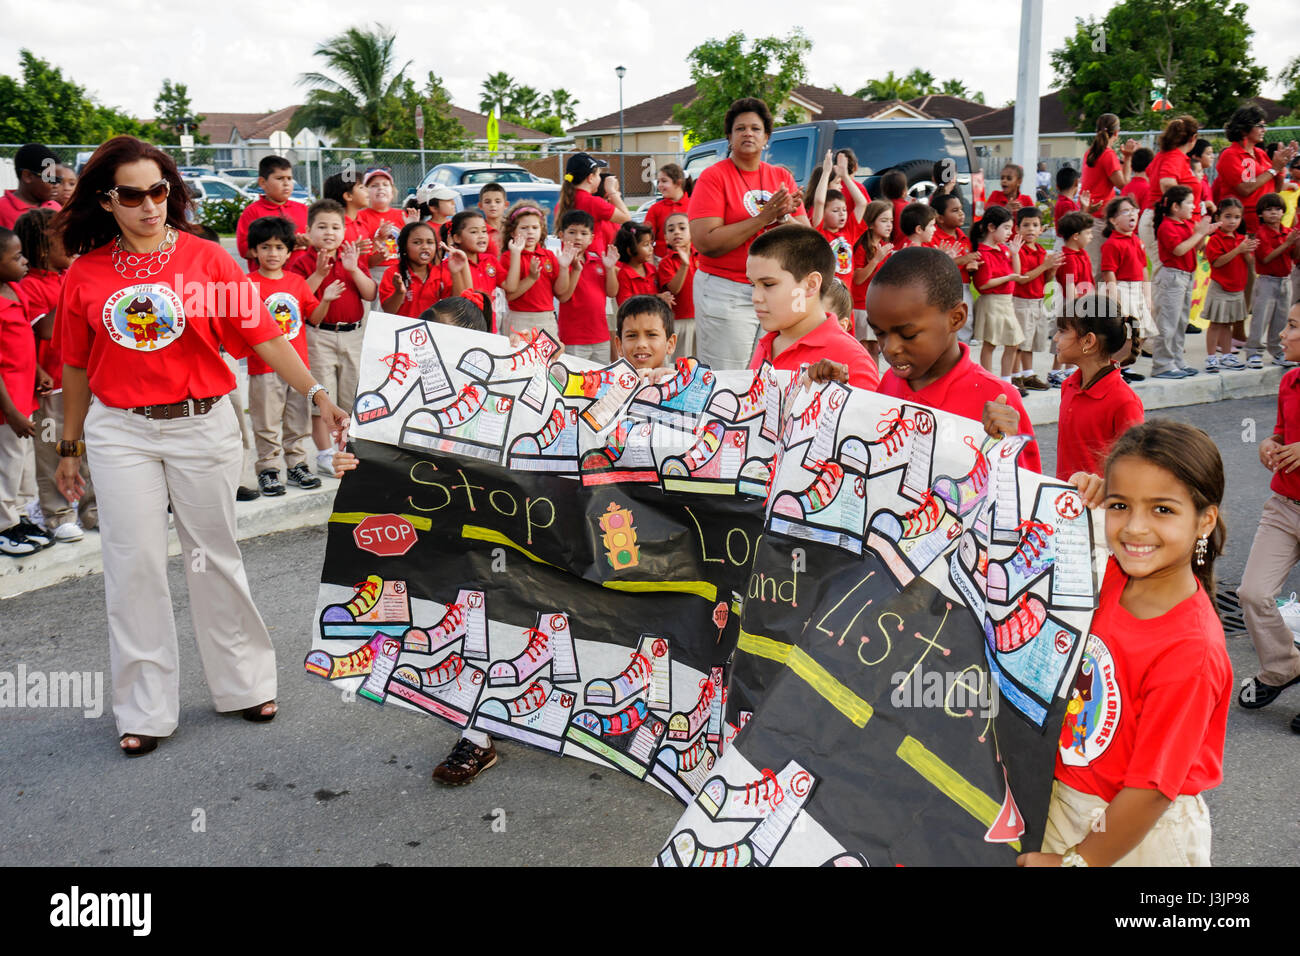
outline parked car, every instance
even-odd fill
[[[432,168],[425,176],[422,185],[444,185],[456,193],[456,211],[476,206],[482,185],[491,182],[499,183],[505,188],[508,203],[525,198],[535,200],[547,213],[547,232],[554,231],[554,210],[561,188],[558,184],[534,176],[522,167],[510,164],[472,163],[444,163]]]
[[[258,178],[258,171],[256,167],[249,168],[236,168],[220,169],[216,171],[216,175],[222,176],[230,180],[240,187],[245,189],[255,185]]]
[[[222,177],[213,175],[201,175],[203,176],[182,177],[194,205],[194,217],[196,221],[202,220],[202,209],[205,202],[236,199],[247,202],[250,198],[248,193]]]
[[[879,183],[882,174],[896,168],[908,175],[908,198],[925,201],[938,187],[934,175],[934,163],[946,159],[953,159],[958,191],[970,216],[973,198],[970,174],[976,166],[975,151],[963,122],[949,118],[928,120],[844,120],[807,123],[774,128],[762,159],[789,169],[800,188],[806,187],[813,168],[822,161],[827,149],[852,148],[860,165],[855,177],[873,198],[882,198]],[[727,140],[720,139],[697,145],[687,152],[682,166],[687,176],[697,179],[702,171],[727,155]]]
[[[309,205],[315,202],[315,198],[304,185],[295,182],[290,199]],[[255,184],[243,188],[243,191],[251,198],[255,200],[263,195],[263,189]]]

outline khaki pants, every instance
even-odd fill
[[[217,711],[234,711],[259,704],[276,697],[275,654],[269,635],[252,599],[236,536],[234,496],[239,472],[240,434],[226,402],[220,402],[206,415],[156,422],[93,400],[85,425],[87,452],[97,485],[107,611],[114,716],[119,734],[166,736],[175,731],[180,713],[177,636],[167,575],[167,506],[170,499],[182,550],[195,637],[208,686]]]
[[[609,342],[602,342],[593,344],[565,345],[565,355],[594,362],[601,365],[609,365]]]
[[[748,283],[734,281],[702,271],[696,271],[693,282],[697,353],[700,362],[714,369],[747,369],[762,329],[753,306],[751,287]]]
[[[1158,254],[1158,244],[1154,226],[1154,209],[1148,209],[1140,214],[1137,232],[1146,250],[1150,272],[1150,280],[1154,283],[1155,278],[1164,268]]]
[[[558,340],[559,332],[557,316],[555,311],[531,312],[524,312],[511,309],[506,314],[501,327],[502,334],[508,335],[512,331],[526,338],[532,328],[547,332]],[[606,357],[608,354],[608,346],[606,346]]]
[[[695,357],[697,346],[696,337],[695,318],[677,319],[674,323],[674,331],[677,337],[676,347],[672,359],[677,359],[689,357]]]
[[[1300,675],[1300,650],[1294,645],[1294,636],[1279,613],[1276,600],[1290,572],[1300,558],[1300,504],[1273,493],[1265,503],[1256,534],[1247,560],[1238,594],[1246,626],[1254,644],[1260,663],[1259,680],[1273,686],[1281,686]]]
[[[97,525],[97,511],[94,492],[86,459],[82,457],[80,472],[86,483],[86,492],[74,508],[59,491],[55,482],[55,475],[60,459],[57,450],[58,443],[61,439],[64,419],[63,406],[63,395],[60,391],[42,397],[38,417],[38,432],[35,443],[36,477],[40,505],[44,515],[47,529],[51,531],[80,517],[83,527],[90,529]],[[48,442],[40,440],[48,421],[53,422],[53,440]]]
[[[357,328],[346,332],[334,332],[328,327],[306,326],[310,370],[318,383],[324,386],[332,400],[344,411],[350,412],[357,392],[360,361],[365,328],[364,323]],[[318,407],[313,407],[310,412],[313,416],[319,414]]]
[[[1252,314],[1246,350],[1249,355],[1255,355],[1267,350],[1272,356],[1279,357],[1284,353],[1279,338],[1285,325],[1290,304],[1290,286],[1287,278],[1267,275],[1256,275],[1251,310]]]
[[[249,406],[257,457],[255,470],[258,474],[269,469],[285,471],[297,465],[307,465],[306,442],[311,433],[311,417],[306,398],[286,383],[275,372],[249,375]]]
[[[1210,866],[1211,830],[1208,808],[1200,795],[1180,795],[1171,804],[1139,844],[1113,865],[1128,867]],[[1104,827],[1104,812],[1109,804],[1098,796],[1080,792],[1054,779],[1042,850],[1046,853],[1061,853],[1085,839],[1092,830]]]
[[[1159,335],[1150,343],[1153,356],[1153,375],[1169,370],[1185,367],[1185,337],[1190,311],[1194,279],[1193,273],[1170,267],[1162,268],[1152,283],[1154,318]]]
[[[20,500],[19,489],[22,481],[25,462],[30,453],[31,439],[19,437],[6,422],[0,421],[0,532],[6,531],[26,516],[21,513],[24,502]]]

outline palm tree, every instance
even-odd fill
[[[479,103],[480,112],[491,115],[496,108],[500,107],[502,113],[511,111],[511,102],[515,87],[515,81],[506,73],[502,71],[490,75],[481,85],[482,92]]]
[[[573,125],[576,121],[576,108],[579,102],[570,92],[562,88],[550,91],[550,112],[559,118],[564,125]]]
[[[374,32],[351,28],[319,45],[314,52],[339,79],[317,72],[304,73],[297,82],[313,87],[307,96],[305,105],[295,113],[290,130],[291,134],[305,127],[322,127],[333,132],[343,141],[369,145],[381,138],[384,129],[379,116],[385,101],[400,94],[408,62],[394,72],[393,48],[396,34],[377,23]]]
[[[543,111],[542,102],[543,98],[539,91],[530,86],[523,85],[515,87],[509,111],[528,121],[537,118]]]

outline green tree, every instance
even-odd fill
[[[480,112],[490,116],[498,106],[503,113],[511,110],[513,100],[515,85],[513,78],[503,71],[491,74],[481,85],[482,92],[480,97],[479,108]]]
[[[531,126],[533,120],[549,112],[543,105],[543,96],[537,89],[526,85],[519,85],[514,88],[508,112],[523,119],[522,125]]]
[[[572,125],[576,122],[577,116],[576,109],[579,102],[570,92],[563,88],[559,88],[551,91],[549,98],[550,103],[549,110],[564,125]]]
[[[1280,100],[1282,104],[1289,107],[1294,111],[1300,111],[1300,56],[1295,56],[1283,69],[1277,78],[1279,83],[1285,87],[1286,91]]]
[[[911,99],[923,94],[918,89],[910,77],[898,77],[891,68],[883,78],[869,80],[852,95],[871,101],[881,101],[897,99],[904,100]]]
[[[20,52],[20,76],[16,78],[0,74],[0,140],[7,142],[38,142],[54,144],[95,144],[119,134],[128,134],[150,139],[156,138],[158,130],[115,109],[98,104],[82,87],[63,76],[60,69],[23,48]]]
[[[1244,99],[1257,95],[1267,72],[1251,58],[1253,30],[1246,23],[1247,5],[1229,0],[1121,0],[1101,18],[1076,19],[1075,31],[1050,56],[1067,115],[1079,114],[1078,131],[1091,132],[1100,113],[1111,112],[1121,116],[1121,124],[1130,128],[1158,128],[1166,117],[1150,109],[1153,80],[1164,80],[1167,95],[1177,113],[1190,113],[1209,126],[1220,126]]]
[[[417,90],[414,81],[404,76],[398,93],[385,99],[380,113],[385,132],[372,145],[378,148],[403,149],[419,148],[421,143],[415,129],[415,112],[417,105],[423,108],[425,126],[424,145],[426,149],[441,150],[461,149],[471,144],[468,133],[451,112],[450,97],[439,77],[431,71],[427,75],[424,90]]]
[[[938,92],[945,95],[963,98],[982,104],[986,102],[982,91],[971,93],[963,81],[954,78],[945,81],[940,85]]]
[[[408,62],[396,70],[393,52],[395,34],[388,28],[376,23],[376,30],[368,31],[352,28],[323,42],[314,52],[338,78],[318,72],[303,73],[298,82],[311,87],[304,106],[295,113],[289,132],[295,134],[304,127],[322,128],[334,134],[341,144],[374,146],[383,138],[385,131],[383,117],[390,98],[400,98]]]
[[[697,95],[688,105],[675,104],[672,111],[673,121],[681,125],[697,142],[724,137],[723,123],[726,111],[734,99],[749,96],[762,98],[775,113],[796,86],[806,81],[805,58],[811,49],[811,43],[801,29],[797,28],[789,37],[762,37],[747,43],[743,32],[734,32],[723,40],[710,39],[694,48],[688,57]],[[775,116],[778,123],[798,121],[798,112],[791,111]]]
[[[173,84],[170,79],[165,78],[161,89],[153,104],[157,126],[165,133],[183,134],[187,131],[195,137],[195,143],[209,143],[209,138],[205,135],[196,133],[196,127],[204,121],[207,117],[194,114],[186,84],[180,83]]]

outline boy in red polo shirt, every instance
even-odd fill
[[[986,404],[1004,396],[1005,403],[1017,413],[1018,433],[1034,438],[1032,426],[1016,387],[971,361],[968,347],[956,337],[967,318],[967,309],[962,297],[960,272],[950,257],[940,250],[929,248],[906,248],[891,256],[875,276],[867,294],[867,315],[889,366],[876,389],[880,394],[901,398],[982,422]],[[1036,472],[1042,471],[1037,441],[1028,441],[1022,449],[1016,464]]]
[[[830,245],[836,260],[836,276],[847,286],[851,284],[854,270],[853,259],[853,247],[863,230],[862,220],[868,203],[863,192],[859,190],[853,198],[854,206],[851,214],[848,197],[842,191],[827,188],[832,176],[832,152],[827,150],[810,212],[810,225],[821,233]]]
[[[330,302],[327,314],[318,326],[309,326],[306,331],[311,370],[338,406],[349,411],[356,393],[359,362],[363,339],[362,320],[367,310],[366,303],[375,297],[377,289],[367,270],[360,266],[358,244],[345,240],[345,209],[332,199],[322,199],[308,209],[308,237],[310,246],[294,255],[286,270],[303,277],[312,294],[320,295],[336,281],[344,283],[341,294]],[[317,473],[333,475],[333,445],[326,425],[313,408],[312,435],[317,448]]]
[[[1024,338],[1020,346],[1016,369],[1012,376],[1013,384],[1025,390],[1047,390],[1052,387],[1034,374],[1034,352],[1047,352],[1053,329],[1049,329],[1050,321],[1044,303],[1046,283],[1053,278],[1064,257],[1061,253],[1049,253],[1038,241],[1042,231],[1041,217],[1036,205],[1018,209],[1015,219],[1022,245],[1020,251],[1021,274],[1015,281],[1012,293],[1014,310]]]
[[[368,170],[363,179],[367,198],[367,205],[357,213],[357,223],[362,236],[371,240],[374,245],[374,252],[371,257],[371,276],[377,283],[382,277],[384,272],[398,260],[397,238],[406,223],[405,216],[401,210],[392,208],[391,204],[394,197],[394,185],[391,174],[387,169],[375,168]]]
[[[500,233],[504,227],[504,216],[509,203],[505,189],[500,183],[493,182],[484,185],[480,191],[477,204],[482,213],[487,224],[490,251],[499,259],[504,251]]]
[[[294,248],[304,248],[307,244],[307,206],[291,199],[294,186],[292,164],[285,158],[278,156],[266,156],[259,161],[257,186],[262,190],[262,195],[245,207],[238,220],[236,228],[236,244],[239,255],[244,258],[250,271],[257,268],[257,260],[249,246],[247,235],[252,222],[265,216],[279,216],[287,219],[293,224],[295,236]]]
[[[1058,240],[1062,241],[1063,261],[1057,270],[1056,279],[1062,293],[1071,299],[1092,292],[1095,286],[1091,260],[1086,249],[1092,238],[1094,219],[1086,213],[1074,212],[1065,215],[1056,225]]]
[[[559,308],[557,321],[560,339],[564,346],[566,354],[604,364],[613,361],[613,345],[609,334],[606,313],[606,300],[618,292],[617,249],[609,247],[603,257],[592,248],[596,223],[589,213],[578,209],[570,209],[564,213],[560,222],[563,245],[558,259],[559,267],[568,273],[568,286],[564,293],[557,296]]]
[[[1286,367],[1295,364],[1284,357],[1279,338],[1290,304],[1290,284],[1288,280],[1292,263],[1292,255],[1300,238],[1300,228],[1287,229],[1282,224],[1286,204],[1278,193],[1272,192],[1259,197],[1256,208],[1259,224],[1254,233],[1257,243],[1254,253],[1255,270],[1257,274],[1252,300],[1252,317],[1247,349],[1250,354],[1250,367],[1261,367],[1261,346],[1273,355],[1273,364]]]
[[[278,377],[266,362],[254,353],[248,357],[249,409],[257,452],[256,470],[260,493],[271,497],[285,494],[277,465],[285,465],[287,482],[305,490],[320,487],[320,479],[311,475],[304,446],[312,424],[307,399]],[[331,303],[343,293],[344,284],[336,280],[324,288],[318,299],[300,275],[284,272],[295,238],[293,224],[285,218],[270,215],[249,224],[248,243],[257,259],[258,268],[249,274],[271,316],[298,353],[304,364],[310,367],[305,324],[318,325],[327,313]]]
[[[14,171],[18,179],[18,189],[6,190],[0,198],[0,228],[11,229],[22,215],[34,208],[50,208],[57,211],[60,207],[52,198],[57,176],[58,157],[47,147],[39,144],[25,144],[18,149],[14,156]]]
[[[656,274],[659,290],[673,295],[673,315],[676,332],[675,358],[694,357],[696,349],[695,345],[693,283],[696,266],[696,257],[690,242],[688,213],[682,212],[669,216],[664,225],[668,253],[657,263]]]
[[[1086,211],[1088,196],[1080,192],[1080,172],[1072,166],[1063,166],[1056,175],[1056,185],[1058,192],[1058,197],[1054,207],[1053,222],[1058,221],[1065,215],[1071,212]]]
[[[1000,188],[989,195],[985,203],[985,208],[997,205],[1005,206],[1013,212],[1026,206],[1034,205],[1034,200],[1028,195],[1020,192],[1024,176],[1024,168],[1016,164],[1008,164],[1003,167],[1000,176]]]
[[[825,314],[821,300],[822,283],[834,277],[835,260],[828,244],[816,229],[793,224],[775,228],[753,240],[746,263],[746,274],[754,289],[753,298],[760,324],[766,334],[760,337],[748,367],[757,370],[766,360],[775,368],[798,372],[803,365],[811,365],[825,359],[847,367],[847,380],[853,386],[874,391],[879,381],[879,371],[862,345]]]

